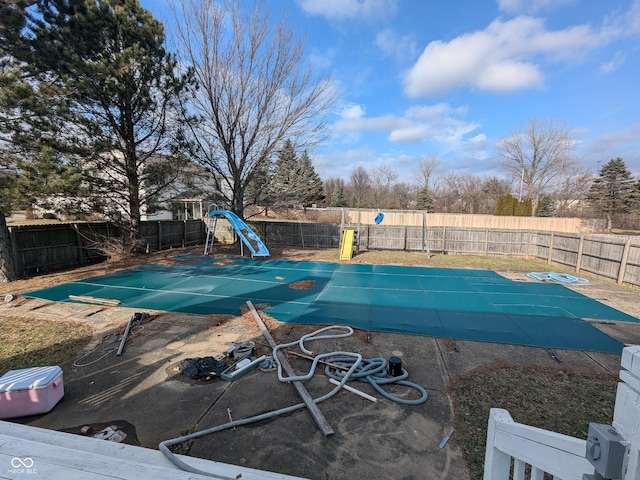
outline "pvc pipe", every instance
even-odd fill
[[[376,398],[366,393],[345,384],[343,388],[372,402],[374,403],[378,402]],[[333,378],[329,378],[330,383],[335,384],[333,385],[338,385],[341,383],[339,382]]]
[[[128,323],[122,339],[120,344],[116,356],[120,356],[123,350],[126,341],[128,336],[133,322],[136,318],[138,314],[134,314],[130,319]]]

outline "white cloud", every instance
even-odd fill
[[[631,10],[628,14],[624,17],[628,24],[628,29],[629,33],[634,34],[640,33],[640,0],[635,0]]]
[[[462,35],[448,42],[436,41],[429,43],[415,64],[406,74],[404,80],[405,93],[414,98],[426,95],[439,95],[467,85],[492,92],[511,92],[524,89],[543,87],[544,83],[543,65],[550,62],[575,62],[587,56],[593,49],[606,44],[622,32],[611,27],[596,31],[585,24],[555,31],[547,30],[542,19],[522,16],[507,21],[495,20],[486,29]]]
[[[511,14],[534,14],[546,9],[557,8],[561,6],[575,2],[575,0],[497,0],[498,7],[502,11]]]
[[[535,65],[519,62],[502,62],[489,65],[479,74],[476,81],[476,85],[484,90],[500,93],[515,91],[533,87],[543,87],[543,75]]]
[[[339,120],[335,122],[332,129],[335,136],[339,138],[357,138],[354,134],[369,131],[386,133],[389,141],[399,143],[415,143],[427,141],[436,141],[450,144],[462,141],[467,134],[479,128],[478,123],[468,122],[461,118],[466,112],[466,107],[452,108],[447,103],[440,103],[435,105],[419,105],[408,108],[402,116],[389,114],[373,117],[364,117],[364,108],[357,106],[348,107],[346,115],[344,110]]]
[[[330,20],[337,20],[383,18],[396,13],[398,0],[296,0],[302,10],[311,15],[322,16]]]
[[[341,149],[330,153],[318,154],[313,154],[313,160],[314,166],[320,175],[324,178],[341,178],[347,181],[353,168],[357,166],[363,166],[367,167],[377,164],[379,158],[373,150],[366,148],[347,150]]]
[[[341,110],[339,114],[341,118],[346,119],[355,119],[363,117],[365,115],[365,111],[364,107],[358,104],[351,103],[344,106]]]
[[[606,74],[616,70],[624,64],[626,60],[626,55],[618,50],[614,55],[614,56],[609,62],[605,63],[600,66],[600,72]]]
[[[585,146],[584,150],[592,156],[596,156],[598,160],[602,160],[607,161],[612,158],[620,157],[624,159],[627,166],[635,171],[640,171],[640,123],[638,123],[617,131],[607,132],[584,144]]]
[[[376,34],[375,45],[382,51],[384,55],[393,57],[401,60],[410,59],[414,59],[417,53],[417,48],[414,37],[407,35],[400,36],[394,31],[390,29],[385,29]]]

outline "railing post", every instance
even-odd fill
[[[497,422],[504,422],[513,423],[513,419],[507,410],[496,408],[491,408],[488,425],[484,469],[484,480],[508,480],[509,478],[511,463],[511,456],[501,451],[495,447],[495,441]]]
[[[640,478],[640,411],[639,407],[640,403],[640,346],[630,346],[623,349],[622,355],[620,377],[621,381],[618,385],[612,424],[616,431],[629,442],[629,448],[627,453],[626,468],[623,472],[623,480],[635,480]]]

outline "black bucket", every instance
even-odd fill
[[[403,375],[402,374],[402,361],[400,358],[396,357],[390,357],[389,360],[388,370],[390,375],[395,377]]]

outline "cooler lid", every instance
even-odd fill
[[[0,377],[0,393],[5,392],[12,392],[42,388],[48,386],[62,371],[59,366],[48,366],[44,367],[36,367],[24,369],[12,370]]]

